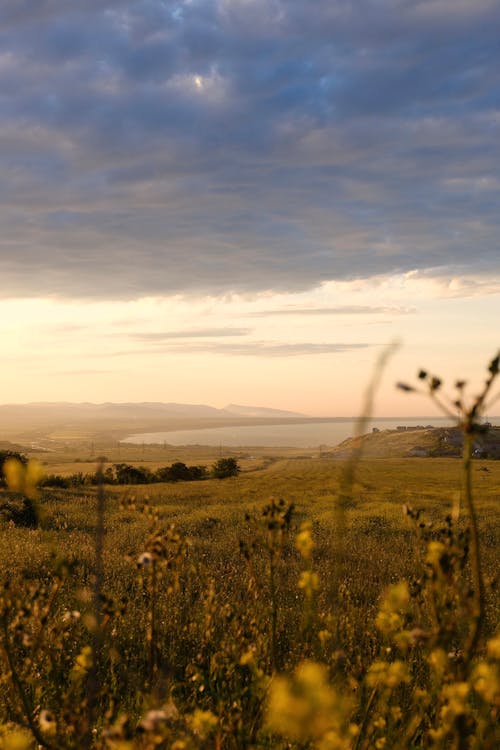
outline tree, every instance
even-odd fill
[[[236,459],[231,457],[227,458],[222,458],[215,462],[212,467],[212,476],[216,478],[225,478],[235,476],[237,476],[240,471],[240,468]]]
[[[198,480],[204,480],[207,476],[207,467],[203,465],[194,465],[188,467],[191,475],[191,479],[195,481]]]
[[[174,462],[171,466],[159,468],[154,475],[156,481],[164,482],[187,481],[192,481],[204,479],[207,474],[205,466],[188,466],[182,462]]]
[[[142,467],[137,467],[127,464],[119,463],[121,464],[114,464],[114,468],[116,473],[116,483],[120,485],[125,484],[135,485],[138,484],[149,484],[152,480],[152,475],[149,469]]]

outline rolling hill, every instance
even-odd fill
[[[463,441],[460,429],[451,427],[441,428],[425,429],[390,430],[374,431],[360,437],[348,438],[333,449],[322,455],[339,459],[348,457],[356,451],[360,451],[367,458],[457,457],[461,456]],[[500,459],[500,427],[491,427],[487,432],[478,435],[474,440],[473,453],[475,457]]]

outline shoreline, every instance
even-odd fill
[[[261,447],[287,447],[301,449],[316,449],[336,446],[344,440],[357,434],[358,419],[340,418],[326,418],[271,420],[224,424],[195,427],[143,432],[138,431],[122,440],[120,444],[133,445],[156,445],[187,446],[191,445],[206,446],[221,445],[228,448]],[[404,433],[438,427],[453,426],[452,422],[446,417],[435,418],[432,425],[420,417],[396,418],[375,418],[369,421],[367,432],[374,431],[398,430]],[[308,430],[307,427],[318,427],[317,431]],[[321,424],[331,429],[320,429]]]

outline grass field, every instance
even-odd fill
[[[464,655],[471,616],[471,575],[463,509],[456,523],[444,519],[457,514],[461,492],[461,461],[454,459],[369,459],[358,462],[353,481],[346,485],[344,463],[331,459],[281,455],[274,451],[236,453],[243,470],[237,478],[129,487],[105,486],[103,528],[96,515],[100,489],[44,490],[38,499],[40,528],[26,529],[3,523],[0,562],[4,575],[0,718],[5,735],[0,748],[34,748],[247,748],[496,747],[496,667],[493,658],[499,599],[495,583],[498,562],[500,461],[477,461],[471,466],[480,530],[485,599],[481,636],[472,653]],[[149,455],[135,445],[116,451],[110,443],[106,456],[156,467],[175,460],[211,464],[220,454],[212,449],[152,449]],[[41,455],[50,472],[92,471],[92,463],[65,451]],[[424,511],[424,522],[403,514],[403,505]]]

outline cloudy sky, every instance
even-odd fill
[[[149,400],[257,404],[318,414],[355,415],[378,354],[395,338],[403,343],[388,369],[376,406],[379,414],[432,413],[425,402],[394,392],[395,379],[410,379],[421,365],[452,379],[458,375],[477,380],[500,344],[500,163],[500,5],[497,0],[2,0],[0,7],[0,330],[3,342],[2,401],[69,400]]]

